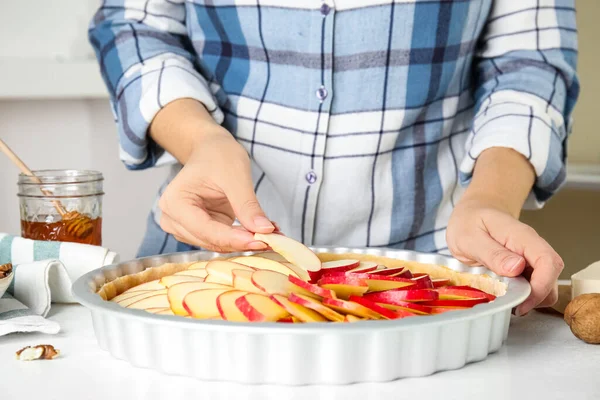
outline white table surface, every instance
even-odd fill
[[[339,386],[313,386],[295,387],[256,385],[252,386],[200,381],[190,378],[164,375],[155,371],[132,367],[127,362],[116,360],[97,346],[89,312],[79,305],[54,305],[49,317],[61,324],[62,332],[56,335],[28,334],[14,334],[0,337],[0,400],[37,399],[49,400],[140,399],[205,399],[209,400],[228,399],[286,400],[305,399],[315,400],[360,399],[414,399],[459,400],[532,399],[538,400],[565,399],[581,400],[600,399],[600,345],[588,345],[575,338],[560,316],[549,315],[535,312],[523,318],[512,317],[508,340],[501,350],[479,363],[470,364],[460,370],[440,372],[427,377],[404,379],[386,383]],[[49,343],[61,350],[61,357],[51,361],[24,362],[15,360],[15,351],[25,346]]]

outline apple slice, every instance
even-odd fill
[[[157,294],[139,300],[135,302],[128,305],[127,308],[138,309],[159,308],[169,308],[169,302],[166,292],[161,294]]]
[[[328,320],[322,316],[322,315],[314,311],[299,304],[289,301],[287,297],[275,294],[269,297],[286,310],[290,314],[297,319],[302,322],[324,322]]]
[[[382,303],[378,302],[377,304],[385,308],[392,310],[396,312],[406,311],[412,313],[420,315],[428,315],[431,311],[431,307],[423,305],[419,303],[398,300],[394,304],[390,304]]]
[[[438,288],[450,285],[450,280],[448,279],[442,278],[440,279],[432,279],[432,283],[434,287],[434,288]]]
[[[257,271],[240,270],[236,269],[232,271],[233,277],[233,287],[238,290],[245,291],[251,293],[257,293],[261,294],[264,292],[256,286],[254,284],[252,281],[252,274]]]
[[[205,268],[209,261],[200,261],[191,265],[187,268],[188,270],[205,269]]]
[[[342,322],[346,322],[348,323],[361,321],[362,319],[353,315],[349,314],[348,314],[344,317],[344,321]]]
[[[387,276],[394,277],[395,277],[407,279],[411,279],[413,278],[413,274],[412,273],[409,269],[405,268],[405,269],[401,271]]]
[[[378,303],[397,304],[394,302],[403,301],[403,302],[410,301],[420,301],[420,302],[437,300],[439,295],[436,291],[425,289],[408,289],[404,290],[391,290],[367,294],[364,297]]]
[[[322,267],[319,271],[313,272],[309,272],[310,280],[312,282],[318,281],[321,276],[325,273],[342,273],[353,269],[359,266],[360,262],[359,260],[348,259],[338,260],[326,262],[322,263]]]
[[[469,291],[473,291],[481,295],[476,297],[485,296],[488,300],[492,301],[496,299],[496,296],[488,293],[479,289],[469,286],[447,286],[442,289],[442,292],[449,290],[459,290],[461,289]],[[440,292],[440,290],[437,291]]]
[[[159,283],[159,279],[151,281],[139,285],[129,289],[126,292],[142,291],[159,290],[165,289],[165,287]]]
[[[160,279],[160,283],[164,286],[168,288],[176,284],[186,282],[203,282],[205,278],[196,277],[198,276],[175,275],[168,275],[170,276],[165,276]]]
[[[485,303],[489,301],[487,298],[480,298],[478,299],[460,299],[438,300],[425,301],[420,304],[435,307],[466,307],[464,308],[472,307],[478,304]]]
[[[371,274],[389,276],[400,273],[401,273],[406,269],[403,267],[395,267],[393,268],[387,268],[370,272]]]
[[[233,281],[232,270],[237,269],[244,269],[252,271],[257,270],[254,268],[229,261],[218,260],[209,262],[206,266],[206,270],[208,274],[206,281],[231,285],[233,285]],[[213,277],[209,281],[208,279],[209,275]]]
[[[287,296],[289,292],[288,276],[285,275],[278,272],[267,270],[259,270],[252,273],[251,280],[254,285],[263,292],[270,295],[273,294],[279,294]]]
[[[127,291],[117,296],[116,296],[109,301],[113,302],[118,303],[133,297],[139,296],[145,293],[152,292],[154,292],[149,290],[147,291],[137,291],[131,292]],[[164,288],[165,287],[161,288],[164,289]]]
[[[275,252],[270,251],[268,252],[264,252],[255,254],[255,256],[264,258],[272,260],[281,263],[287,263],[288,261],[286,258],[279,254]]]
[[[193,276],[201,278],[205,278],[208,274],[208,272],[204,269],[187,269],[189,270],[184,270],[176,273],[173,275],[178,275]]]
[[[396,319],[403,318],[409,316],[416,316],[418,315],[410,312],[403,312],[399,313],[384,307],[374,302],[363,297],[355,296],[351,296],[349,301],[359,304],[377,314],[382,318],[387,319]]]
[[[430,314],[434,315],[444,313],[450,311],[455,311],[459,310],[468,309],[471,307],[430,307]]]
[[[380,313],[375,312],[371,309],[360,304],[356,302],[343,300],[339,299],[334,299],[328,298],[323,300],[323,305],[327,306],[332,309],[341,313],[346,314],[351,314],[355,316],[367,319],[377,320],[382,318]],[[351,296],[354,297],[359,297],[357,296]],[[392,311],[386,310],[390,312]]]
[[[156,290],[140,292],[139,296],[135,296],[124,299],[126,300],[121,300],[117,302],[120,306],[127,307],[132,304],[136,302],[144,299],[148,297],[158,295],[162,295],[167,293],[167,289],[165,288],[161,285],[162,289],[160,290]]]
[[[315,299],[301,294],[291,293],[288,298],[292,302],[313,310],[317,312],[326,318],[331,321],[340,322],[344,321],[344,315],[338,313],[325,305],[319,301]]]
[[[415,288],[420,289],[433,289],[434,287],[431,278],[426,274],[422,275],[420,275],[416,277],[413,276],[412,281],[416,283],[416,284]]]
[[[183,306],[188,313],[188,314],[197,319],[211,319],[216,317],[221,318],[217,305],[217,299],[221,294],[231,290],[229,287],[225,289],[203,289],[191,292],[184,297]]]
[[[351,279],[358,279],[364,281],[368,286],[368,290],[371,292],[376,292],[394,289],[401,289],[399,288],[407,289],[416,285],[412,280],[381,275],[377,275],[370,273],[354,273],[350,272],[342,273],[337,273],[328,273],[324,274],[320,282],[325,280],[329,283],[332,280],[338,279],[343,282],[344,280]]]
[[[332,290],[336,295],[336,297],[347,300],[351,295],[361,295],[367,292],[369,289],[367,282],[363,279],[358,278],[354,276],[343,275],[331,276],[324,275],[319,281],[319,284],[322,288]]]
[[[217,308],[221,317],[225,320],[229,321],[242,322],[248,322],[248,318],[246,318],[236,305],[236,300],[241,297],[247,294],[247,292],[236,290],[232,290],[220,294],[217,298]]]
[[[235,304],[242,314],[251,322],[275,322],[290,315],[286,310],[270,298],[263,295],[250,293],[236,299]]]
[[[350,270],[349,272],[369,272],[377,270],[379,266],[377,263],[369,261],[361,261],[358,266]]]
[[[235,257],[230,261],[237,263],[247,266],[252,267],[259,270],[269,270],[281,273],[285,275],[294,275],[298,277],[303,276],[296,272],[297,268],[296,269],[292,268],[287,265],[280,262],[269,259],[256,256],[243,256],[241,257]],[[302,270],[304,275],[308,278],[308,273]]]
[[[288,291],[298,293],[307,296],[315,298],[319,300],[323,298],[335,298],[336,296],[332,290],[318,286],[318,285],[307,282],[293,276],[288,277],[289,282],[288,287]]]
[[[483,298],[488,299],[488,296],[483,292],[471,289],[470,287],[465,288],[463,287],[450,286],[441,287],[435,290],[439,293],[439,300],[450,300],[457,299],[455,300],[464,299],[478,299]]]
[[[156,313],[156,315],[175,315],[173,311],[169,308],[167,309],[165,309]]]
[[[283,318],[275,322],[282,323],[294,323],[294,318],[292,316],[288,316],[288,317]]]
[[[169,301],[170,307],[176,315],[185,316],[189,315],[183,304],[185,297],[192,292],[205,289],[221,289],[230,290],[228,286],[216,283],[198,282],[186,282],[184,283],[180,283],[172,286],[168,289],[167,294]]]
[[[309,272],[315,272],[321,270],[321,262],[315,253],[303,244],[284,235],[272,233],[268,234],[255,233],[254,238],[256,240],[264,242],[272,248],[276,252],[280,254],[290,262],[295,265]]]

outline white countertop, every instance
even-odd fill
[[[359,384],[344,386],[312,386],[296,387],[274,386],[254,386],[200,381],[190,378],[164,375],[155,371],[136,368],[123,361],[116,360],[98,347],[92,328],[90,313],[80,305],[54,305],[49,317],[61,323],[62,331],[59,335],[17,334],[0,337],[0,400],[32,399],[37,398],[45,400],[166,399],[170,400],[199,398],[210,400],[229,399],[286,400],[305,399],[316,400],[383,399],[390,398],[451,400],[538,399],[542,400],[563,399],[583,400],[600,398],[600,345],[587,345],[574,337],[561,317],[534,312],[523,318],[512,318],[508,340],[499,352],[478,363],[470,364],[459,370],[442,372],[423,378],[413,378],[378,384]],[[61,353],[61,357],[51,361],[24,362],[15,360],[14,353],[25,345],[53,344]]]

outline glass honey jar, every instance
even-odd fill
[[[83,170],[42,170],[33,172],[35,176],[19,175],[18,184],[18,194],[20,206],[21,237],[37,240],[73,242],[95,245],[102,245],[102,213],[103,177],[100,172]]]

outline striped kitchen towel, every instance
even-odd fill
[[[11,333],[18,332],[40,332],[50,334],[54,334],[60,332],[60,327],[58,323],[47,319],[40,315],[35,314],[32,310],[28,308],[6,292],[0,300],[0,336]]]
[[[15,298],[0,299],[0,320],[6,315],[12,315],[13,310],[22,310],[18,304],[24,305],[33,315],[45,317],[50,309],[51,303],[71,303],[76,302],[71,293],[71,286],[74,281],[87,272],[118,261],[118,254],[102,247],[75,243],[65,242],[36,241],[0,233],[0,265],[7,263],[13,263],[14,277],[7,293]],[[17,318],[14,322],[14,331],[20,331]],[[18,316],[23,315],[24,311],[13,313]],[[16,308],[9,308],[12,303]]]

